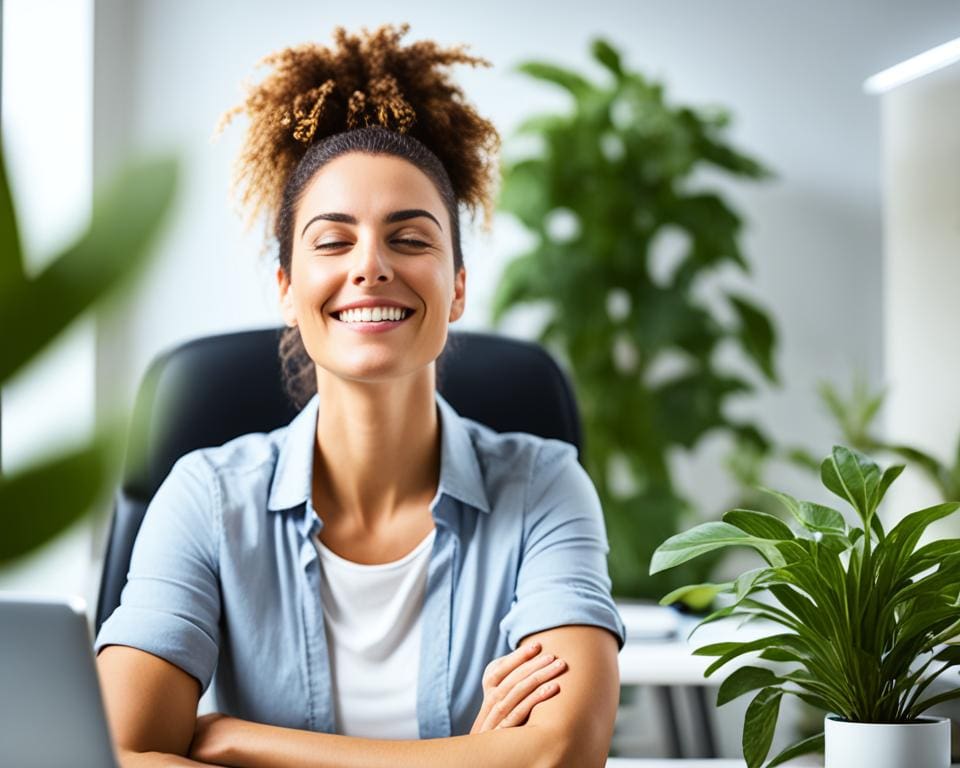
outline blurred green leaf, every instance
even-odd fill
[[[0,150],[0,297],[21,285],[24,279],[20,239],[3,153]]]
[[[704,610],[709,607],[718,594],[728,590],[732,586],[729,582],[725,584],[699,584],[682,587],[671,592],[660,600],[660,604],[666,606],[681,602],[694,611]]]
[[[176,164],[170,160],[158,160],[130,167],[104,192],[96,197],[90,230],[34,280],[5,288],[0,296],[0,328],[17,330],[4,333],[0,359],[0,381],[7,381],[86,309],[142,266],[172,199],[176,181]]]
[[[605,67],[620,80],[623,76],[623,72],[619,54],[609,43],[602,39],[596,39],[592,45],[592,53],[595,59],[605,66]]]
[[[0,237],[3,248],[0,270],[0,384],[7,382],[75,320],[141,268],[172,201],[176,178],[176,162],[166,158],[128,166],[109,187],[95,195],[91,228],[34,279],[23,277],[13,209],[4,173],[0,173]],[[91,444],[43,461],[16,474],[0,476],[0,513],[4,534],[0,541],[0,564],[10,562],[44,544],[88,512],[103,490],[112,482],[119,428],[103,428]]]
[[[592,85],[585,79],[576,73],[564,68],[547,63],[530,61],[521,64],[516,68],[521,72],[541,80],[558,85],[568,91],[578,99],[582,99],[593,90]]]
[[[731,294],[728,298],[736,311],[739,318],[740,326],[738,337],[744,350],[757,364],[770,382],[777,382],[777,376],[774,367],[773,355],[775,346],[775,332],[769,317],[752,303],[743,297]]]
[[[81,449],[47,460],[40,465],[11,476],[0,476],[0,520],[4,533],[0,540],[0,566],[36,549],[50,540],[89,511],[101,492],[109,476],[109,437],[101,437],[98,441]]]

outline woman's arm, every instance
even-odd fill
[[[97,657],[97,666],[108,722],[120,765],[124,768],[174,768],[206,765],[181,756],[187,754],[194,733],[200,689],[198,681],[175,665],[143,651],[129,647],[114,645],[103,648]]]
[[[523,647],[534,641],[542,642],[543,650],[566,660],[568,670],[558,679],[562,694],[538,703],[523,727],[506,727],[470,735],[419,741],[376,740],[325,734],[263,725],[225,717],[213,717],[204,724],[191,752],[191,757],[237,768],[385,768],[462,766],[466,768],[584,768],[603,767],[607,758],[619,696],[619,679],[617,663],[617,640],[606,630],[584,626],[570,626],[547,630],[524,640]]]
[[[448,768],[453,765],[463,768],[546,768],[558,765],[555,739],[550,730],[529,725],[491,730],[479,734],[422,740],[377,740],[290,729],[222,717],[212,722],[190,753],[194,759],[215,761],[231,768],[414,768]]]

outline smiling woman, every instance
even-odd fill
[[[490,211],[498,137],[492,125],[474,112],[440,68],[483,61],[426,41],[401,48],[403,29],[383,28],[356,38],[338,29],[335,50],[306,45],[268,57],[276,71],[251,91],[243,108],[251,122],[237,172],[245,202],[274,219],[280,304],[287,327],[280,348],[288,392],[302,411],[287,427],[188,454],[177,463],[151,503],[139,533],[120,607],[104,624],[95,643],[110,723],[124,765],[215,763],[240,766],[596,766],[605,762],[618,702],[617,652],[625,630],[611,598],[606,565],[607,543],[598,498],[571,445],[520,433],[500,434],[460,416],[436,391],[436,362],[465,306],[466,282],[459,228],[459,209]],[[211,685],[221,712],[196,718],[198,696]]]

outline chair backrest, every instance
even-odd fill
[[[96,631],[119,604],[135,539],[150,500],[178,458],[194,449],[218,445],[245,433],[270,431],[291,422],[297,412],[283,392],[277,348],[280,329],[266,329],[207,337],[187,342],[157,357],[148,370],[138,393],[122,485],[117,494],[100,586],[96,620]],[[451,332],[448,344],[438,362],[438,390],[460,414],[499,431],[522,431],[566,441],[581,449],[581,430],[578,410],[570,382],[551,356],[541,347],[533,343],[473,332]]]

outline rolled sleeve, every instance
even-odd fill
[[[151,653],[179,667],[198,680],[203,691],[209,686],[218,659],[220,606],[218,567],[219,561],[220,507],[212,470],[201,455],[195,452],[180,458],[156,493],[147,510],[133,549],[127,582],[122,592],[120,605],[102,626],[95,642],[95,652],[108,645],[125,645]]]
[[[516,648],[524,637],[540,631],[566,625],[590,625],[605,628],[615,635],[622,649],[626,637],[625,628],[612,598],[606,558],[609,550],[599,498],[590,478],[578,462],[573,447],[557,441],[546,441],[540,448],[530,479],[524,511],[524,542],[522,559],[519,568],[515,600],[500,624],[511,648]]]

